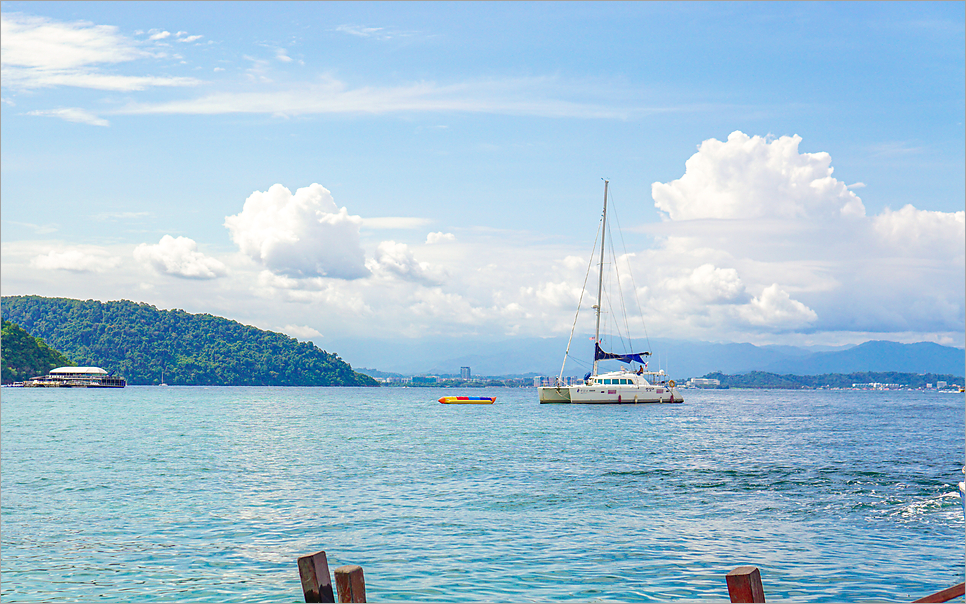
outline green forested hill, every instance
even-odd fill
[[[180,310],[160,310],[148,304],[123,301],[104,302],[33,296],[13,296],[0,298],[0,310],[4,319],[17,323],[33,336],[41,338],[82,366],[98,366],[122,376],[132,385],[160,383],[163,369],[165,383],[173,385],[279,385],[302,386],[377,386],[375,379],[357,373],[336,355],[323,351],[311,343],[301,342],[283,334],[262,330],[208,314],[190,314]]]
[[[65,366],[74,366],[73,362],[57,351],[52,349],[41,339],[35,338],[16,324],[3,320],[0,336],[0,353],[2,369],[0,373],[0,382],[7,383],[25,380],[35,376],[44,375],[53,369]]]

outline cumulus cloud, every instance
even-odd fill
[[[455,235],[451,233],[437,232],[432,232],[427,235],[426,244],[434,244],[439,243],[445,241],[455,241],[456,239]]]
[[[703,142],[696,153],[685,163],[685,173],[680,179],[667,183],[653,183],[652,190],[655,205],[673,220],[713,219],[801,218],[822,219],[865,215],[865,209],[860,199],[842,182],[832,177],[831,158],[827,153],[799,153],[798,148],[802,139],[798,136],[784,136],[772,141],[760,136],[749,136],[736,130],[724,142],[712,139]]]
[[[963,274],[966,213],[923,211],[909,205],[897,211],[887,209],[876,216],[867,216],[861,199],[852,191],[863,187],[862,182],[849,186],[834,178],[829,154],[799,152],[800,136],[769,138],[734,132],[724,142],[713,139],[703,142],[685,165],[685,173],[679,180],[651,185],[656,208],[665,213],[666,220],[648,231],[656,236],[656,246],[644,254],[637,267],[645,271],[658,265],[669,278],[650,280],[645,288],[650,309],[661,321],[702,338],[710,328],[734,338],[753,339],[763,333],[817,332],[908,333],[917,325],[936,336],[963,331],[964,318]]]
[[[120,263],[120,259],[109,254],[106,250],[92,246],[81,246],[70,248],[50,251],[46,254],[34,257],[30,263],[31,267],[44,270],[64,270],[74,272],[81,272],[104,273],[117,267]]]
[[[787,292],[781,290],[778,284],[773,284],[763,290],[761,295],[752,299],[751,303],[741,308],[740,313],[743,318],[753,325],[783,331],[792,331],[803,327],[817,320],[818,316],[814,311],[802,303],[792,299]]]
[[[926,247],[941,250],[954,258],[962,259],[964,252],[964,243],[966,243],[966,212],[961,211],[952,213],[919,210],[911,205],[906,205],[900,211],[885,210],[873,219],[873,227],[881,239],[888,245],[906,249]]]
[[[368,275],[364,253],[360,245],[359,230],[363,219],[350,215],[345,207],[337,208],[330,192],[321,185],[315,184],[297,190],[295,194],[281,184],[275,184],[264,192],[256,191],[245,201],[242,213],[227,217],[224,224],[240,251],[273,272],[293,278],[326,277],[344,279],[357,279]]]
[[[711,264],[703,264],[692,271],[687,276],[669,278],[662,283],[662,288],[677,292],[682,292],[694,297],[699,302],[705,304],[721,304],[742,301],[745,297],[745,287],[734,268],[718,268]]]
[[[378,245],[374,257],[366,261],[366,267],[376,276],[398,278],[403,280],[434,284],[440,283],[445,275],[427,263],[418,261],[407,245],[393,241],[383,241]]]
[[[176,238],[169,235],[164,235],[157,245],[141,244],[136,247],[133,253],[134,258],[139,262],[154,269],[160,273],[182,278],[195,279],[214,279],[226,275],[228,270],[223,263],[216,259],[205,255],[197,250],[197,243],[192,239],[180,236]]]

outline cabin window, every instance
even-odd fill
[[[621,379],[621,384],[629,384],[629,380],[627,379]]]

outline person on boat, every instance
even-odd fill
[[[641,365],[636,373],[639,375],[642,375],[643,373],[643,368],[644,370],[643,364],[642,367]]]

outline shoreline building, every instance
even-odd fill
[[[124,378],[110,374],[102,368],[96,367],[61,367],[51,370],[47,375],[34,377],[24,382],[22,387],[49,387],[86,388],[124,388],[127,382]]]

